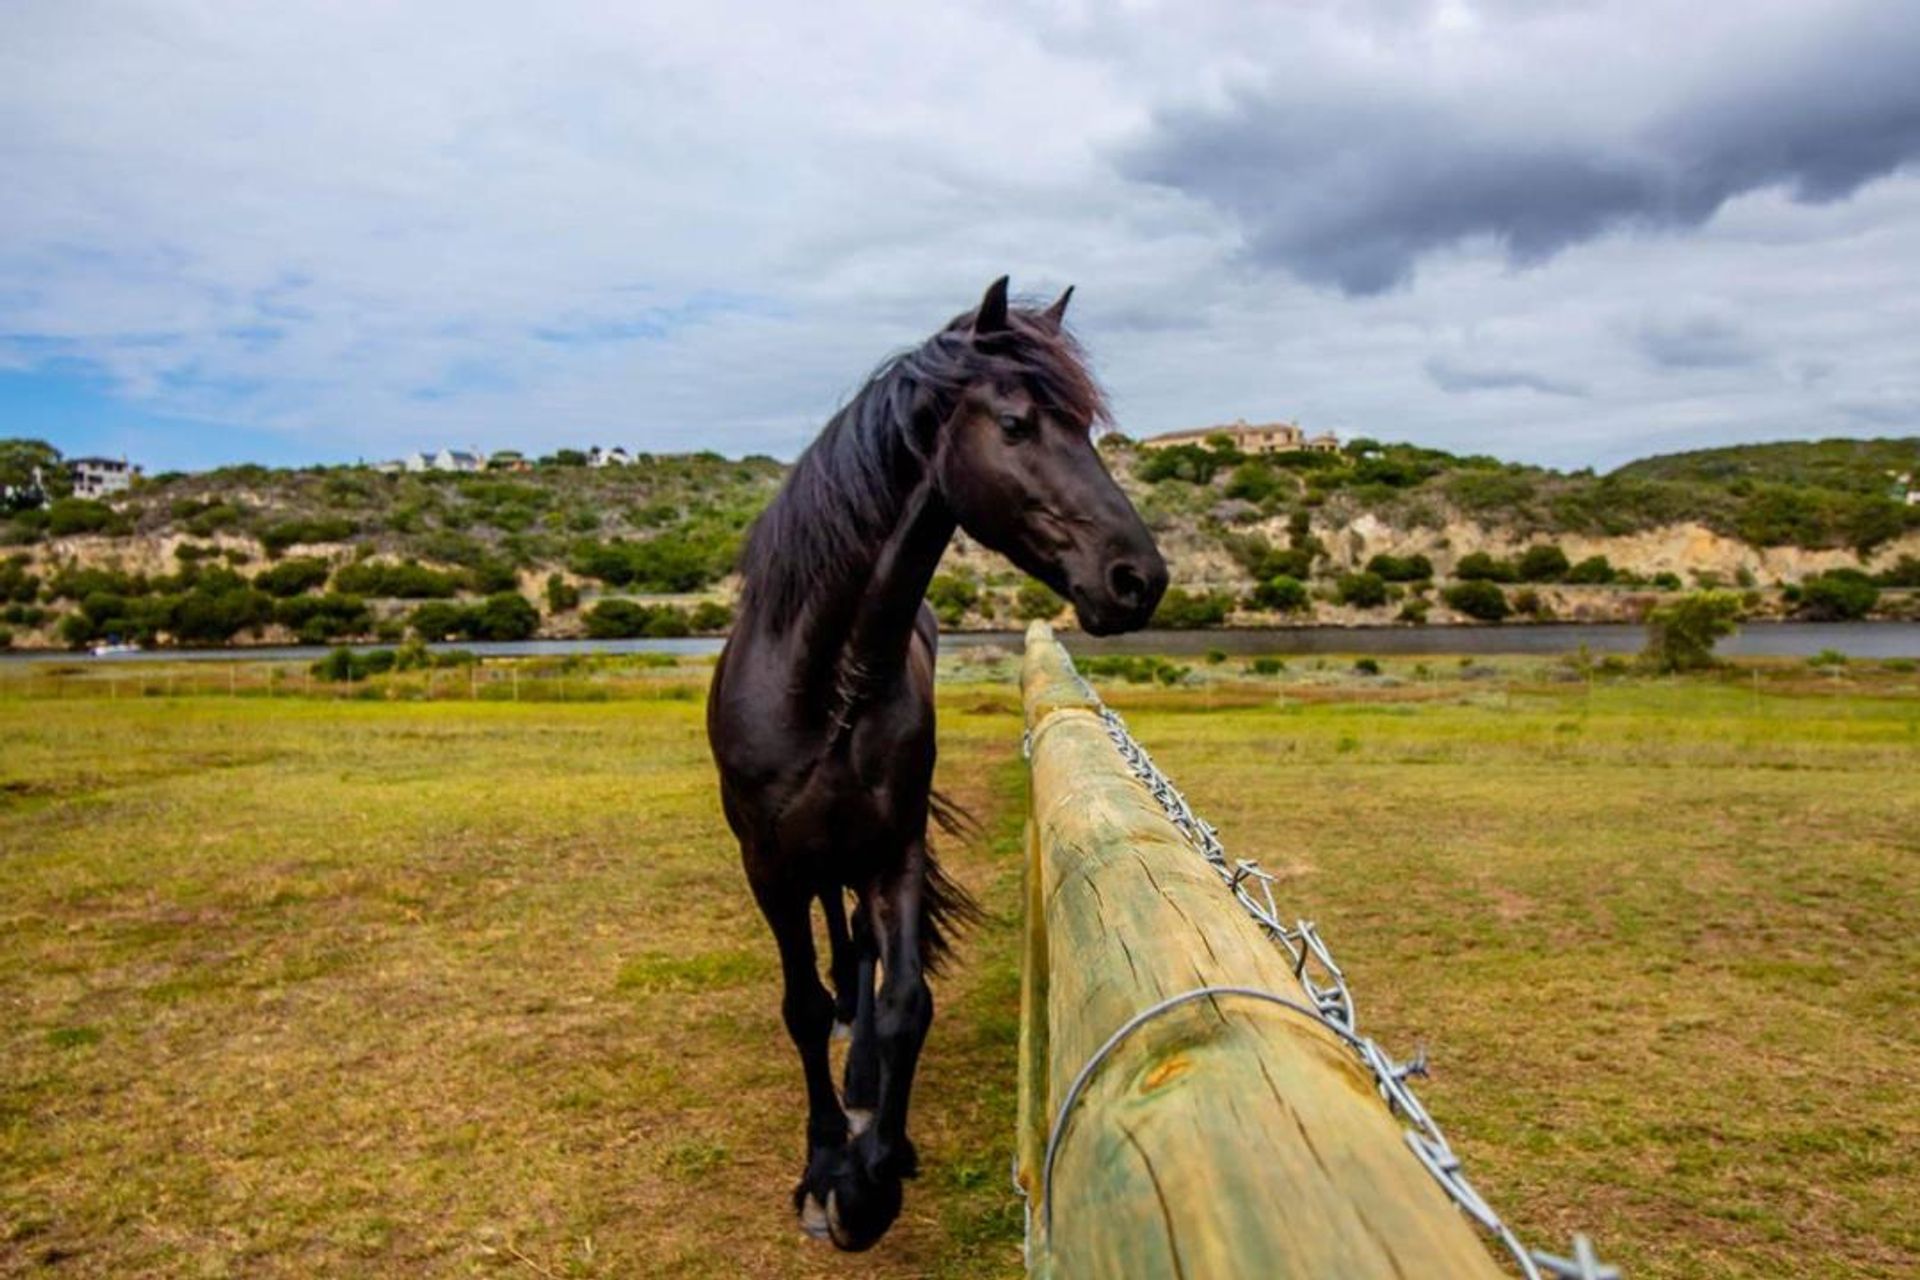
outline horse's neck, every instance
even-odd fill
[[[956,528],[955,518],[926,479],[918,477],[900,504],[900,516],[866,563],[849,565],[840,577],[846,597],[814,612],[818,633],[808,636],[807,650],[833,658],[818,669],[829,684],[827,692],[836,728],[844,731],[875,692],[890,687],[905,667],[919,610],[936,567]]]

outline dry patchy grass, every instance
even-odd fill
[[[798,1074],[778,1018],[772,949],[748,902],[714,798],[697,701],[645,697],[583,705],[100,696],[0,700],[0,1272],[94,1275],[840,1275],[850,1264],[795,1232],[785,1200],[802,1151]],[[1438,1070],[1424,1092],[1489,1197],[1543,1244],[1584,1228],[1636,1276],[1907,1275],[1920,1263],[1920,1108],[1912,1092],[1920,952],[1920,700],[1911,677],[1573,684],[1538,666],[1475,677],[1390,664],[1384,683],[1312,666],[1262,681],[1228,668],[1199,689],[1118,688],[1112,699],[1238,853],[1283,871],[1289,904],[1318,920],[1352,974],[1364,1025],[1391,1047],[1431,1046]],[[1017,1276],[1019,1212],[1005,1181],[1013,1136],[1018,821],[1023,798],[1015,698],[1005,686],[969,683],[945,693],[942,782],[988,821],[991,840],[949,856],[997,914],[946,981],[914,1116],[926,1170],[895,1233],[856,1266],[863,1276]]]

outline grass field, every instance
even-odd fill
[[[996,913],[943,985],[914,1120],[926,1169],[893,1236],[853,1267],[796,1232],[785,1201],[802,1153],[798,1074],[779,1022],[772,950],[745,893],[713,794],[693,669],[581,672],[568,702],[448,675],[434,702],[400,679],[344,700],[285,695],[293,680],[200,674],[200,697],[71,677],[0,680],[0,1271],[82,1275],[1018,1276],[1020,1209],[1011,1195],[1019,829],[1025,788],[1007,663],[954,668],[943,691],[942,782],[986,821],[989,839],[947,857]],[[1436,1075],[1422,1090],[1486,1195],[1542,1245],[1586,1229],[1632,1276],[1906,1276],[1920,1266],[1920,679],[1863,663],[1831,676],[1796,666],[1703,681],[1573,680],[1551,664],[1452,664],[1364,678],[1324,662],[1256,680],[1224,665],[1195,688],[1109,688],[1110,698],[1238,854],[1282,872],[1291,909],[1318,920],[1354,982],[1363,1025],[1392,1049],[1430,1048]]]

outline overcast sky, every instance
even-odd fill
[[[1562,0],[856,4],[273,0],[11,0],[0,13],[0,430],[161,466],[374,459],[441,445],[548,449],[568,443],[793,455],[871,366],[971,305],[996,274],[1042,299],[1075,283],[1074,320],[1133,435],[1249,417],[1577,467],[1712,443],[1808,436],[1920,434],[1920,8],[1910,0],[1745,0],[1737,5]]]

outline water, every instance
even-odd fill
[[[1637,654],[1646,643],[1645,627],[1631,624],[1548,624],[1495,626],[1338,628],[1324,627],[1199,631],[1151,630],[1102,639],[1071,632],[1062,635],[1071,650],[1078,653],[1196,655],[1216,649],[1231,654],[1357,654],[1380,655],[1559,654],[1585,647],[1595,654]],[[1853,622],[1849,623],[1755,623],[1716,646],[1720,655],[1808,657],[1829,649],[1857,658],[1920,658],[1920,622]],[[515,657],[655,653],[695,656],[716,654],[724,641],[716,637],[669,639],[597,640],[546,640],[435,645],[435,649],[463,649],[486,657]],[[133,663],[149,661],[313,661],[329,651],[320,645],[194,650],[159,649],[100,658],[23,651],[0,656],[13,659],[72,658],[92,663]],[[944,651],[988,645],[1017,652],[1023,642],[1021,632],[946,633],[941,640]]]

